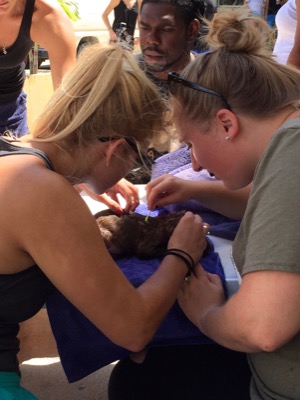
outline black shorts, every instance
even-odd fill
[[[149,350],[143,363],[138,364],[127,358],[118,362],[112,372],[109,383],[109,400],[250,400],[249,392],[251,373],[245,354],[227,349],[216,344],[209,345],[197,345],[153,348]]]

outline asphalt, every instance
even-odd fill
[[[21,364],[22,386],[26,388],[40,400],[108,400],[107,391],[108,380],[112,369],[114,365],[111,364],[80,380],[74,383],[69,383],[65,375],[59,357],[51,358],[38,358],[29,360]]]

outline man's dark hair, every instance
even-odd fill
[[[141,10],[145,4],[161,4],[172,5],[176,8],[178,13],[183,19],[187,25],[191,23],[195,18],[200,19],[203,17],[210,18],[211,14],[214,14],[215,8],[210,1],[200,0],[143,0],[141,4]]]

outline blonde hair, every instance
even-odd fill
[[[164,119],[165,105],[157,88],[145,75],[140,69],[131,53],[119,45],[95,45],[86,49],[76,64],[65,77],[61,85],[54,93],[36,124],[28,140],[55,142],[67,151],[71,151],[75,147],[79,150],[94,143],[99,138],[118,137],[128,139],[136,144],[138,148],[144,150],[161,132],[164,128]]]
[[[207,21],[209,31],[206,38],[210,51],[201,55],[194,61],[188,65],[180,75],[184,79],[194,82],[220,93],[226,100],[233,112],[264,118],[270,117],[280,110],[291,106],[299,109],[300,91],[300,72],[295,68],[277,63],[273,58],[268,46],[268,42],[270,35],[270,29],[267,24],[262,18],[256,17],[243,10],[230,10],[216,13],[212,21]],[[207,122],[213,118],[218,110],[224,105],[219,97],[194,90],[175,83],[172,89],[173,94],[188,118],[200,122]]]

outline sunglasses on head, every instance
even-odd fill
[[[168,81],[177,83],[189,88],[208,94],[215,96],[220,98],[224,105],[226,109],[232,111],[231,107],[230,106],[224,96],[220,93],[196,83],[181,78],[179,74],[175,72],[171,72],[169,73],[168,74]]]

